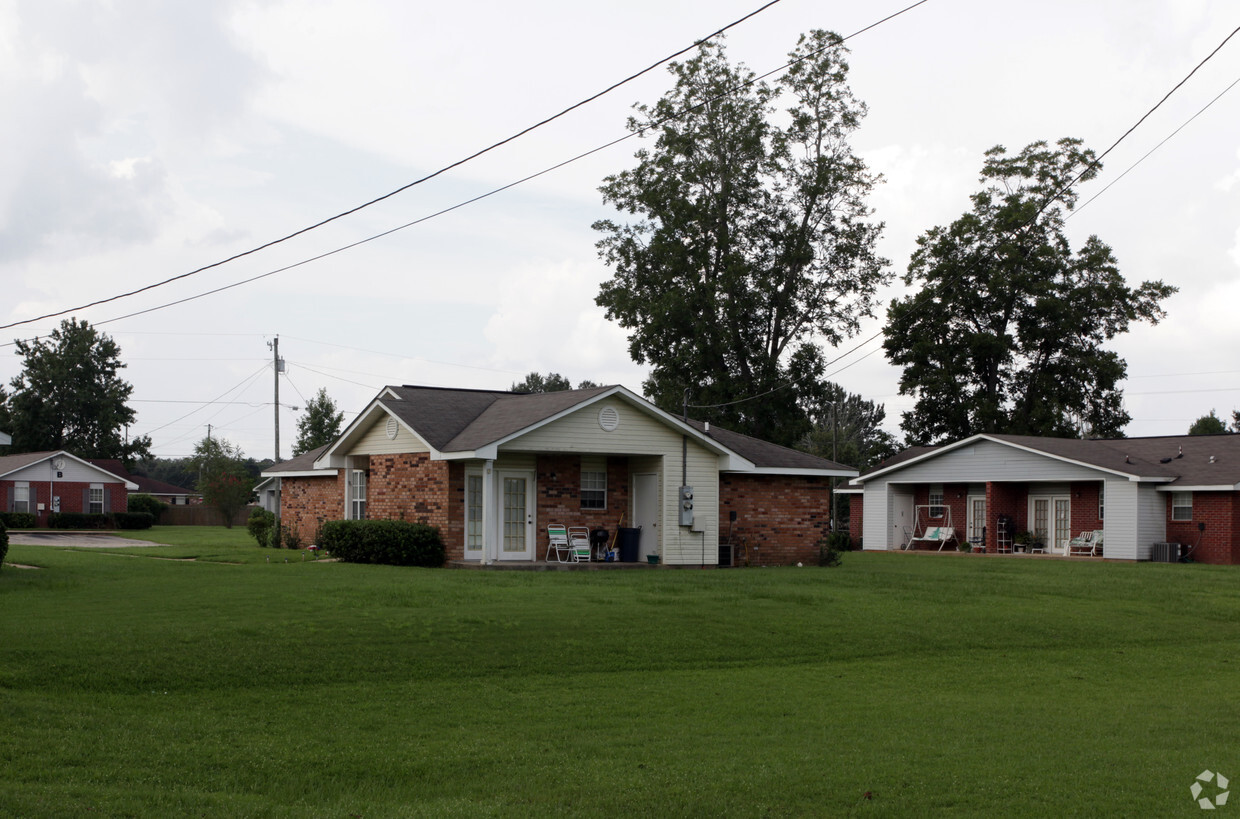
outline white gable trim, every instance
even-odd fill
[[[496,458],[500,446],[555,422],[581,409],[609,398],[617,397],[644,413],[688,436],[704,448],[723,458],[720,464],[720,471],[736,471],[753,472],[756,468],[754,464],[706,435],[621,386],[616,386],[604,392],[579,402],[555,414],[469,453],[452,453],[444,458]]]
[[[1165,493],[1188,492],[1192,491],[1203,492],[1207,491],[1211,492],[1224,491],[1222,492],[1240,491],[1240,484],[1230,485],[1197,485],[1187,486],[1171,484],[1156,487],[1156,491]]]
[[[48,453],[43,457],[25,464],[0,475],[0,479],[16,474],[41,464],[48,463],[54,459],[63,457],[70,459],[85,468],[108,478],[109,483],[122,483],[128,491],[135,492],[139,489],[138,485],[66,451],[61,450]],[[24,480],[45,480],[41,477],[22,478],[21,479]],[[49,476],[48,480],[57,480]]]
[[[397,398],[390,388],[385,388],[346,428],[337,439],[314,463],[315,474],[323,474],[317,470],[335,469],[347,467],[345,459],[358,441],[378,419],[385,417],[395,419],[398,424],[417,439],[425,442],[425,438],[401,419],[384,403],[384,399]],[[427,444],[432,460],[441,459],[443,455]],[[280,477],[291,477],[296,473],[279,473]]]
[[[790,476],[824,477],[831,477],[850,478],[855,476],[857,470],[844,470],[782,467],[756,467],[746,470],[725,469],[721,467],[720,471],[740,474],[777,475]]]
[[[1133,482],[1169,482],[1175,479],[1171,477],[1150,477],[1101,466],[1054,454],[1032,447],[1019,444],[986,434],[981,433],[951,444],[945,445],[886,468],[880,469],[857,478],[849,483],[854,486],[860,486],[869,480],[898,471],[919,463],[941,456],[983,440],[1042,457],[1096,471],[1123,477]]]

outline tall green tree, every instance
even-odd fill
[[[22,372],[10,382],[11,392],[5,398],[6,426],[13,439],[12,452],[64,449],[85,458],[119,458],[128,463],[149,454],[151,441],[147,435],[126,440],[125,428],[134,422],[137,413],[127,405],[134,387],[119,376],[125,365],[120,359],[120,349],[113,339],[98,331],[87,322],[65,319],[47,338],[15,342],[17,353],[24,358]]]
[[[972,196],[973,208],[948,226],[934,227],[919,239],[904,281],[921,289],[889,306],[885,345],[888,360],[903,368],[899,392],[916,397],[915,407],[903,415],[902,428],[911,444],[931,444],[987,432],[1073,437],[1085,434],[1118,437],[1129,419],[1118,384],[1126,375],[1126,362],[1102,346],[1136,321],[1156,322],[1165,315],[1160,303],[1177,289],[1157,280],[1129,288],[1108,245],[1092,235],[1074,250],[1064,232],[1064,219],[1078,201],[1074,182],[1091,180],[1099,170],[1095,155],[1076,139],[1062,139],[1054,146],[1036,141],[1014,155],[999,146],[987,151],[981,174],[982,190]]]
[[[1194,421],[1188,430],[1188,435],[1197,435],[1220,434],[1229,432],[1228,428],[1224,421],[1217,416],[1216,411],[1212,409],[1209,414],[1201,417]]]
[[[653,105],[637,105],[627,128],[655,139],[653,146],[636,152],[637,166],[606,178],[601,189],[604,200],[633,219],[597,221],[599,256],[614,270],[595,301],[629,333],[629,355],[652,369],[643,391],[662,409],[680,414],[686,389],[698,418],[790,445],[809,430],[806,396],[819,386],[824,368],[821,344],[834,345],[857,331],[860,319],[872,314],[877,288],[891,278],[875,249],[883,224],[873,221],[865,200],[879,179],[851,149],[848,140],[867,110],[847,86],[846,48],[833,32],[815,31],[801,37],[791,56],[794,65],[771,84],[759,79],[745,66],[729,62],[721,42],[703,44],[694,58],[668,66],[676,85]]]
[[[298,421],[298,436],[293,449],[293,455],[296,456],[333,442],[339,436],[343,418],[343,412],[338,411],[336,403],[330,397],[324,388],[320,388],[316,395],[308,401],[303,414]]]
[[[197,482],[197,491],[202,494],[204,503],[219,511],[227,528],[231,528],[235,514],[250,502],[253,495],[254,479],[247,467],[242,451],[224,439],[206,437],[195,446],[194,455],[200,470],[200,476]]]
[[[886,418],[885,407],[856,394],[849,393],[837,384],[827,383],[820,398],[811,410],[812,429],[797,445],[802,450],[864,471],[898,452],[901,446],[895,436],[883,429],[882,425]]]

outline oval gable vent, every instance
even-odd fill
[[[619,415],[617,410],[612,406],[604,406],[599,413],[599,424],[602,429],[609,432],[613,431],[619,426]]]
[[[393,417],[388,417],[386,424],[386,435],[388,439],[394,440],[398,434],[399,428],[397,420]]]

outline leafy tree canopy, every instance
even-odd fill
[[[873,221],[864,200],[879,180],[853,152],[847,140],[867,111],[846,85],[846,50],[833,32],[815,31],[801,37],[791,56],[795,63],[772,84],[757,79],[745,65],[729,63],[720,41],[703,44],[694,58],[668,66],[676,85],[653,105],[637,105],[627,128],[654,138],[654,145],[636,152],[636,167],[605,178],[602,198],[633,219],[597,221],[599,256],[614,270],[595,301],[629,333],[629,355],[652,368],[643,390],[661,408],[679,414],[687,388],[697,417],[746,433],[791,445],[810,429],[805,400],[818,387],[825,369],[820,344],[836,344],[857,331],[860,319],[872,314],[877,288],[888,281],[887,262],[874,252],[883,225]],[[763,399],[732,403],[759,394]]]
[[[223,517],[226,527],[231,528],[234,515],[251,501],[253,494],[254,479],[248,470],[241,450],[224,439],[207,437],[195,445],[194,456],[202,473],[196,489],[202,494],[204,503],[217,509]]]
[[[127,403],[134,388],[118,374],[126,365],[120,361],[120,349],[113,339],[98,331],[87,322],[71,318],[63,321],[48,338],[14,342],[18,354],[24,359],[22,372],[10,382],[11,393],[0,395],[5,407],[0,417],[13,439],[11,451],[20,452],[64,449],[84,458],[120,458],[127,463],[149,454],[150,438],[144,435],[127,441],[125,429],[137,416]]]
[[[569,390],[573,389],[571,382],[565,377],[557,373],[549,373],[545,376],[537,372],[531,372],[520,382],[514,383],[509,391],[523,393],[543,393]],[[582,380],[576,389],[588,389],[602,386],[590,380]]]
[[[915,407],[903,416],[902,426],[911,444],[931,444],[987,432],[1073,437],[1084,434],[1118,438],[1129,419],[1117,384],[1126,374],[1126,362],[1101,346],[1139,320],[1155,323],[1165,315],[1160,303],[1177,289],[1158,280],[1129,288],[1109,247],[1093,235],[1074,251],[1064,233],[1064,219],[1077,203],[1076,183],[1094,178],[1100,167],[1093,152],[1082,148],[1080,139],[1062,139],[1053,147],[1037,141],[1013,156],[1000,146],[988,150],[981,174],[982,190],[972,196],[973,208],[947,227],[934,227],[919,239],[904,281],[922,289],[890,305],[884,345],[888,359],[903,368],[899,392],[917,397]]]
[[[331,443],[339,436],[344,414],[337,410],[337,405],[329,396],[324,388],[320,388],[314,397],[308,401],[303,415],[298,421],[298,436],[293,449],[293,455],[296,456]]]
[[[864,470],[896,454],[902,448],[895,437],[881,427],[886,416],[884,406],[864,399],[859,395],[849,393],[837,384],[827,383],[819,400],[811,411],[812,429],[798,444],[798,448],[815,455]]]
[[[1216,412],[1213,408],[1208,414],[1197,419],[1190,427],[1188,431],[1188,435],[1198,435],[1219,434],[1229,432],[1226,423],[1217,416]],[[1235,417],[1237,423],[1231,431],[1240,433],[1240,417]],[[1233,416],[1240,416],[1240,412],[1235,412]]]

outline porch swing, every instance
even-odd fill
[[[948,543],[957,540],[955,530],[952,524],[951,507],[941,504],[915,505],[913,533],[906,546],[906,550],[915,550],[918,543],[938,544],[938,552],[942,550]],[[931,509],[938,511],[939,515],[931,516]],[[932,521],[939,521],[932,525]]]

